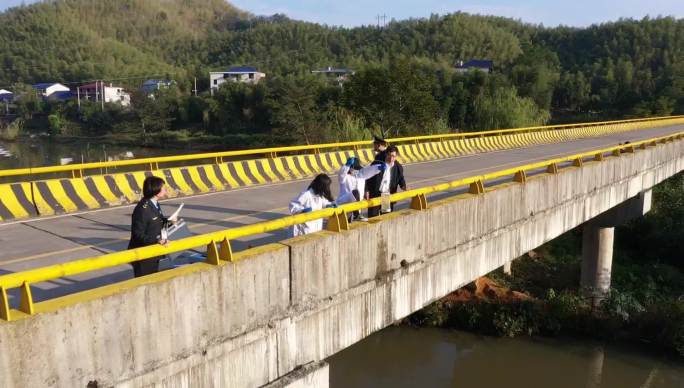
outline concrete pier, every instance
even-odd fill
[[[581,283],[582,288],[586,290],[588,296],[591,297],[593,305],[598,305],[608,294],[610,290],[613,253],[614,233],[614,227],[604,227],[598,226],[590,222],[583,227],[582,252]]]
[[[591,298],[593,306],[598,306],[608,295],[610,291],[611,281],[615,227],[647,213],[651,207],[652,191],[648,189],[610,209],[583,225],[581,280],[581,287],[585,290],[587,297]]]

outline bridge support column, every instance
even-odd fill
[[[594,305],[598,305],[605,297],[610,289],[612,264],[614,233],[614,227],[602,227],[588,222],[583,229],[582,252],[581,283],[582,288],[586,290]]]
[[[274,381],[263,387],[264,388],[329,388],[329,366],[326,362],[322,361],[320,362],[308,364],[298,368],[286,375]]]
[[[614,232],[615,227],[647,213],[651,207],[651,189],[640,193],[634,197],[610,209],[584,224],[583,229],[581,277],[581,287],[586,290],[587,296],[591,298],[593,306],[597,306],[608,294],[610,290],[613,254]]]
[[[503,267],[503,270],[504,274],[508,275],[512,275],[512,260],[507,262],[506,262]]]

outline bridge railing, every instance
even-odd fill
[[[158,170],[161,164],[178,164],[191,161],[210,160],[221,163],[227,160],[255,157],[275,158],[279,155],[288,155],[300,153],[319,153],[324,151],[346,149],[356,149],[371,146],[372,140],[364,141],[344,142],[241,150],[145,158],[114,161],[81,163],[58,166],[51,166],[0,170],[0,178],[15,177],[23,177],[33,179],[50,174],[67,174],[73,178],[86,176],[92,170],[100,171],[115,168],[137,166],[141,170]],[[386,139],[392,144],[415,143],[459,139],[478,138],[554,130],[603,126],[613,126],[617,131],[630,124],[668,120],[684,118],[683,116],[671,116],[622,120],[529,127],[521,128],[444,134],[428,135]]]
[[[7,289],[20,288],[20,296],[19,311],[29,315],[34,314],[35,310],[31,290],[32,284],[109,268],[163,255],[181,252],[199,247],[207,249],[206,263],[219,266],[224,262],[235,261],[230,241],[243,237],[261,234],[282,229],[294,225],[323,218],[328,218],[328,230],[337,231],[349,229],[346,213],[381,205],[381,198],[376,198],[307,213],[283,217],[278,219],[218,231],[169,242],[166,246],[155,245],[28,270],[0,276],[0,319],[11,320],[12,315],[7,294]],[[446,192],[450,190],[467,187],[470,194],[479,195],[485,193],[485,182],[511,177],[513,181],[525,184],[528,173],[543,172],[554,174],[567,167],[581,167],[587,159],[599,162],[611,157],[618,157],[624,153],[633,153],[637,150],[684,138],[684,131],[669,135],[635,142],[522,165],[481,175],[477,175],[440,184],[410,190],[389,196],[392,202],[410,201],[410,209],[423,210],[427,208],[427,195]]]

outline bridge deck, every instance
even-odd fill
[[[103,210],[0,224],[0,274],[83,258],[125,249],[128,241],[132,206],[122,206]],[[673,126],[655,129],[632,131],[606,136],[459,157],[451,159],[413,164],[404,169],[408,185],[414,188],[512,167],[522,164],[613,146],[626,141],[636,141],[665,135],[683,130],[684,126]],[[309,183],[304,180],[214,193],[165,201],[167,214],[180,202],[185,202],[183,217],[189,223],[191,232],[195,234],[205,233],[245,224],[277,218],[287,213],[287,203]],[[33,286],[33,294],[35,302],[133,277],[131,267],[126,265]],[[249,246],[281,240],[289,235],[289,230],[281,230],[270,234],[254,236],[232,243],[237,251]],[[17,295],[9,295],[14,300]]]

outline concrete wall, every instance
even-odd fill
[[[404,210],[368,222],[352,224],[352,230],[339,233],[326,232],[297,238],[243,252],[240,261],[215,268],[201,263],[194,272],[176,276],[171,273],[153,275],[145,285],[118,286],[122,290],[94,300],[76,302],[78,295],[58,299],[65,307],[17,321],[0,323],[0,387],[45,386],[84,387],[93,380],[100,386],[137,387],[222,387],[261,386],[278,380],[302,365],[318,362],[417,310],[482,275],[635,196],[684,168],[684,141],[679,141],[577,168],[566,168],[556,175],[543,174],[529,179],[526,184],[505,183],[479,196],[466,194],[432,203],[426,211]]]

